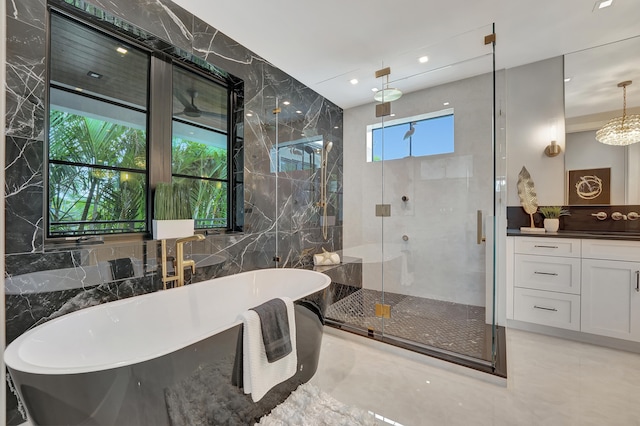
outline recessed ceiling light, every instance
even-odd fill
[[[419,58],[418,57],[418,61],[421,63],[424,63],[428,62],[429,59],[428,56],[423,56]]]
[[[128,50],[126,48],[122,47],[117,47],[116,51],[119,53],[124,55],[124,54],[128,53]]]
[[[246,115],[247,117],[251,117],[254,115],[251,113],[247,113]]]
[[[97,79],[101,79],[102,78],[102,74],[96,72],[90,71],[87,74],[89,77]]]
[[[288,101],[284,101],[283,104],[286,105],[290,105],[290,102]]]
[[[358,80],[354,78],[350,80],[350,82],[353,86],[354,85],[358,84]]]
[[[302,114],[302,111],[301,110],[297,110],[296,113],[298,114]]]
[[[451,103],[447,102],[444,102],[443,105],[445,106],[447,106]]]
[[[377,92],[379,89],[375,87],[371,89],[373,91],[371,92],[375,92],[373,93]]]
[[[599,0],[595,2],[594,10],[598,9],[602,9],[611,6],[613,2],[613,0]]]
[[[338,126],[334,126],[334,129],[338,129],[340,127]]]
[[[564,79],[564,82],[567,83],[571,81],[571,77],[568,77]]]
[[[395,115],[397,114],[394,113],[390,114],[390,117],[395,117]]]
[[[78,87],[77,88],[76,86],[75,91],[82,92],[83,90],[82,88]]]

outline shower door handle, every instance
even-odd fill
[[[482,210],[477,210],[477,244],[479,245],[486,241],[486,239],[483,235],[483,214]]]

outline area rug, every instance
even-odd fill
[[[376,426],[376,421],[373,415],[362,409],[346,405],[308,382],[301,385],[282,403],[272,410],[270,414],[262,418],[256,425],[273,426],[294,426],[303,425],[326,426]]]

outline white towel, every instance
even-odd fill
[[[251,393],[252,399],[256,403],[274,386],[290,378],[297,372],[296,330],[294,306],[292,299],[286,297],[281,297],[287,307],[289,328],[292,350],[290,354],[272,363],[268,362],[262,336],[260,318],[255,311],[249,310],[240,315],[243,321],[243,386],[245,395]]]

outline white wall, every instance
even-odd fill
[[[384,234],[384,244],[393,244],[389,251],[400,249],[406,252],[405,264],[390,261],[385,264],[384,290],[478,306],[485,306],[485,244],[478,245],[476,241],[477,209],[490,215],[493,210],[492,82],[491,74],[480,76],[406,95],[391,104],[396,119],[454,107],[455,153],[428,157],[419,157],[373,163],[366,163],[366,125],[377,123],[374,104],[349,109],[344,112],[344,248],[349,248],[366,244],[380,244]],[[363,274],[365,288],[382,289],[382,271],[380,265],[366,265]],[[392,216],[383,220],[374,215],[377,203],[391,203]],[[404,204],[401,199],[402,195],[409,196],[410,201]],[[408,242],[401,241],[404,234],[410,238]]]
[[[611,196],[610,204],[625,204],[625,168],[627,148],[606,145],[599,142],[595,139],[595,131],[590,131],[567,134],[566,143],[565,170],[576,170],[598,168],[611,168],[611,180],[610,182]]]
[[[564,148],[565,150],[563,57],[554,58],[506,70],[507,158],[507,176],[508,206],[520,206],[517,190],[518,174],[524,165],[530,173],[535,185],[539,205],[563,205],[565,197]],[[545,156],[544,150],[554,136],[563,150],[561,154],[552,158]]]
[[[640,160],[640,142],[627,147],[627,191],[625,204],[640,204]]]

